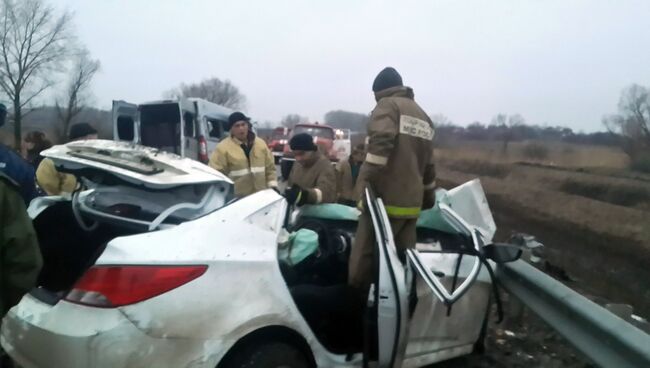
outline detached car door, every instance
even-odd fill
[[[411,283],[404,266],[399,259],[388,217],[381,199],[374,197],[370,190],[366,189],[366,203],[371,216],[376,238],[376,249],[378,272],[374,285],[369,296],[370,304],[375,305],[377,316],[377,367],[384,368],[396,368],[401,367],[407,345],[408,333],[408,291]]]

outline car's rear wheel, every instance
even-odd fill
[[[238,351],[224,364],[219,366],[225,368],[310,368],[311,365],[303,353],[298,349],[286,343],[275,342],[270,343],[250,345]]]

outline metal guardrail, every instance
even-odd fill
[[[499,265],[497,277],[502,286],[547,323],[593,362],[602,367],[650,367],[650,336],[644,332],[527,263],[520,260],[512,263]]]

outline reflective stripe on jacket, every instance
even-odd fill
[[[270,187],[277,187],[277,180],[274,161],[273,157],[265,142],[251,133],[249,140],[252,144],[248,158],[242,146],[242,142],[231,136],[226,138],[218,144],[211,156],[209,162],[209,166],[228,176],[234,183],[235,195],[239,197],[245,196]]]
[[[332,203],[336,201],[336,170],[330,161],[317,150],[310,155],[314,155],[303,165],[296,161],[293,166],[288,181],[288,186],[295,184],[308,191],[309,193],[306,203],[309,204]]]

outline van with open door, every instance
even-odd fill
[[[155,148],[206,163],[217,144],[225,135],[228,118],[233,111],[223,106],[198,98],[180,98],[173,100],[165,100],[136,104],[120,101],[113,101],[112,112],[114,135],[114,140],[139,144]]]

